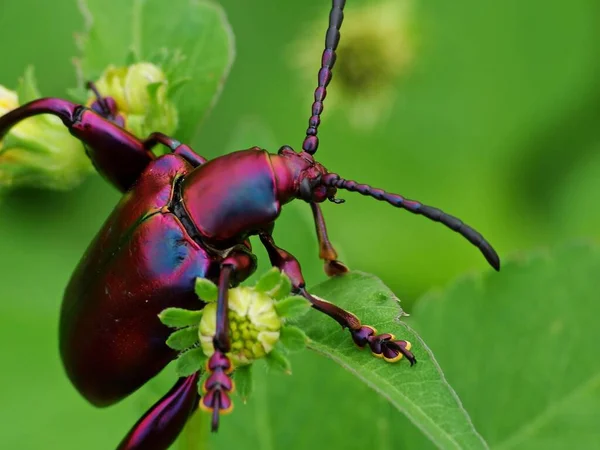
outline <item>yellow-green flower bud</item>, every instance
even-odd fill
[[[70,134],[59,118],[47,114],[26,119],[11,128],[0,144],[0,187],[16,187],[28,185],[33,187],[66,190],[77,186],[93,169],[81,143]],[[0,116],[20,106],[19,94],[0,85]],[[28,72],[21,82],[24,89],[37,94],[32,73]]]
[[[143,138],[155,131],[159,131],[169,135],[176,131],[178,124],[178,114],[174,103],[169,100],[168,95],[169,82],[161,69],[153,64],[145,62],[141,62],[125,67],[119,67],[109,66],[95,84],[100,94],[104,96],[110,96],[115,100],[120,114],[125,117],[125,127],[136,136]],[[91,105],[96,99],[91,93],[87,105]]]
[[[228,355],[234,364],[239,366],[249,364],[254,360],[265,356],[272,351],[280,336],[282,321],[275,310],[275,300],[267,295],[250,287],[238,287],[229,290],[229,310],[228,314],[230,330],[231,350]],[[213,340],[216,330],[216,303],[210,303],[205,306],[199,328],[200,343],[205,354],[210,357],[214,352]]]

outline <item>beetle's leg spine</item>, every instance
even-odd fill
[[[317,135],[318,129],[320,122],[320,116],[323,110],[323,102],[327,94],[326,89],[332,78],[332,71],[337,57],[336,51],[340,38],[340,30],[343,20],[343,10],[346,0],[332,0],[332,6],[329,17],[329,26],[326,33],[325,40],[325,49],[322,55],[321,68],[318,73],[318,86],[314,93],[314,101],[312,105],[312,114],[309,120],[309,126],[302,147],[304,151],[312,155],[317,151],[319,143]]]

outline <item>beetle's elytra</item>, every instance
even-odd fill
[[[275,244],[271,233],[283,205],[298,198],[308,203],[312,210],[326,273],[331,276],[347,271],[329,241],[320,205],[324,200],[340,203],[336,196],[338,189],[357,192],[440,222],[469,239],[497,271],[500,264],[497,254],[479,233],[442,211],[369,186],[341,178],[313,159],[319,144],[317,134],[324,100],[336,58],[345,0],[333,0],[309,125],[300,153],[285,145],[276,154],[254,147],[207,161],[188,146],[158,132],[142,139],[127,132],[115,101],[99,94],[90,109],[55,97],[33,101],[0,117],[0,140],[17,122],[40,113],[58,116],[71,133],[85,144],[88,154],[97,170],[124,195],[86,252],[66,288],[61,314],[60,347],[63,363],[74,386],[92,403],[99,406],[111,405],[135,391],[174,358],[175,353],[164,344],[170,331],[159,322],[158,313],[168,307],[201,308],[194,292],[194,280],[199,276],[218,283],[217,330],[214,340],[215,351],[208,364],[210,375],[204,385],[205,394],[200,398],[196,385],[198,373],[181,380],[139,420],[117,448],[165,450],[175,439],[198,404],[213,412],[213,430],[218,426],[219,413],[229,410],[232,366],[226,354],[231,350],[227,317],[227,289],[242,282],[257,268],[248,237],[257,234],[268,252],[272,264],[287,273],[295,291],[348,330],[356,344],[391,362],[403,355],[412,363],[416,361],[407,343],[387,333],[379,334],[351,313],[312,296],[307,290],[298,260]],[[150,149],[159,144],[166,146],[171,153],[157,158]]]

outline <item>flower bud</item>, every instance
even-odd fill
[[[16,187],[27,186],[60,190],[70,189],[78,185],[93,169],[80,142],[71,135],[59,118],[48,115],[41,115],[26,119],[11,128],[0,144],[0,187]],[[0,85],[0,116],[20,106],[19,94]],[[19,91],[28,93],[34,97],[21,99],[25,102],[41,97],[37,91],[31,70],[29,70],[21,81]]]
[[[109,66],[95,83],[99,93],[103,96],[110,96],[115,100],[120,114],[125,118],[125,128],[140,138],[148,136],[151,132],[158,131],[170,135],[176,131],[178,124],[178,114],[175,105],[168,99],[168,89],[169,83],[163,71],[158,67],[150,63],[142,62],[125,67],[119,67]],[[96,99],[92,92],[88,99],[88,105],[92,104]]]
[[[346,9],[347,15],[352,14],[360,20],[344,22],[331,84],[326,88],[328,92],[325,109],[330,110],[337,109],[345,114],[352,126],[358,130],[370,130],[389,114],[397,96],[398,82],[409,71],[414,59],[415,49],[413,2],[409,0],[376,0],[359,5],[349,5]],[[290,54],[295,55],[291,63],[303,73],[306,81],[305,90],[310,86],[315,86],[315,75],[318,68],[319,56],[323,49],[322,34],[324,25],[319,21],[313,26],[314,32],[305,34],[314,38],[302,38],[296,42]]]
[[[238,287],[229,290],[229,309],[228,313],[231,343],[231,350],[228,355],[234,364],[239,366],[249,364],[254,360],[265,356],[272,351],[280,336],[282,321],[275,308],[275,300],[264,293],[250,287]],[[213,340],[216,330],[216,303],[210,303],[205,306],[199,328],[199,336],[202,349],[207,356],[211,356],[214,352]]]

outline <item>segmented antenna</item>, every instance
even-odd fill
[[[340,38],[340,30],[343,20],[343,10],[346,0],[332,0],[332,7],[329,17],[329,26],[326,33],[325,44],[325,49],[322,56],[321,68],[318,73],[318,86],[314,93],[314,102],[312,105],[312,115],[309,120],[309,126],[302,147],[304,151],[312,155],[317,151],[319,143],[317,135],[317,130],[320,123],[320,115],[323,110],[323,102],[326,96],[326,88],[331,80],[332,76],[332,69],[336,60],[336,51]]]
[[[486,259],[494,269],[499,270],[500,266],[500,259],[495,251],[482,235],[469,226],[465,224],[459,219],[444,212],[436,208],[424,205],[419,202],[407,199],[399,195],[395,194],[389,193],[381,189],[374,188],[365,184],[360,184],[355,181],[342,179],[338,174],[330,173],[323,177],[323,183],[324,185],[355,192],[374,198],[378,200],[385,201],[398,208],[402,208],[415,214],[422,215],[432,220],[443,224],[464,237],[479,249]]]

